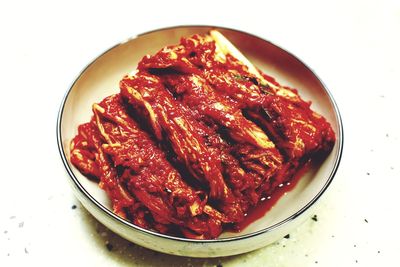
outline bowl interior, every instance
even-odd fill
[[[240,233],[224,233],[220,238],[239,236],[261,230],[274,225],[294,215],[314,200],[314,199],[329,182],[340,157],[341,149],[341,128],[339,115],[331,98],[320,81],[311,70],[291,54],[272,44],[257,37],[245,33],[227,29],[218,29],[226,36],[259,68],[268,74],[274,77],[282,84],[297,88],[304,99],[312,101],[312,108],[327,118],[336,133],[338,140],[331,154],[322,164],[308,171],[293,190],[284,195],[266,215],[251,224]],[[101,101],[104,97],[119,92],[118,84],[122,77],[134,69],[143,56],[147,54],[153,54],[164,46],[178,43],[180,38],[184,36],[189,36],[196,33],[204,33],[211,29],[210,27],[178,27],[146,33],[116,46],[104,53],[90,64],[81,74],[71,88],[63,104],[63,108],[60,114],[60,138],[67,161],[68,166],[78,181],[92,197],[96,199],[103,207],[111,210],[110,203],[105,193],[100,189],[96,183],[90,181],[79,172],[69,161],[69,145],[72,139],[77,133],[77,128],[79,124],[89,121],[92,114],[91,108],[92,104]]]

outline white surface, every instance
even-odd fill
[[[275,1],[268,3],[219,1],[197,1],[184,7],[174,1],[162,2],[157,9],[154,1],[144,1],[139,6],[132,1],[118,2],[28,2],[13,1],[6,5],[4,1],[0,3],[1,40],[0,45],[0,65],[2,97],[0,102],[1,144],[0,165],[1,169],[0,266],[18,266],[23,264],[49,266],[58,265],[118,266],[122,265],[163,266],[167,265],[242,266],[392,266],[400,264],[397,255],[399,250],[398,211],[400,180],[400,161],[398,155],[400,144],[399,108],[400,46],[400,1],[341,1],[324,4],[320,1]],[[83,67],[107,48],[128,37],[148,30],[178,24],[212,24],[236,28],[256,34],[270,40],[292,52],[313,68],[330,89],[339,105],[345,125],[345,149],[340,169],[330,189],[317,205],[318,221],[309,220],[285,239],[273,245],[248,254],[226,258],[205,260],[173,257],[160,254],[132,245],[109,232],[96,222],[77,202],[69,186],[56,146],[55,122],[60,102],[65,92]],[[113,245],[112,251],[106,250],[106,241]]]

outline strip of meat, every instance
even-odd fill
[[[202,183],[206,182],[210,189],[210,197],[214,200],[219,200],[218,206],[220,207],[231,221],[239,221],[243,216],[243,212],[239,204],[226,184],[221,173],[221,162],[219,158],[209,150],[205,144],[204,137],[199,134],[199,130],[203,127],[190,117],[190,111],[179,103],[175,101],[171,95],[163,86],[159,78],[144,72],[139,72],[134,76],[126,77],[120,82],[121,93],[137,110],[141,108],[145,110],[142,115],[150,119],[154,134],[161,142],[165,141],[162,134],[165,134],[168,142],[170,143],[176,155],[192,174],[195,177]]]

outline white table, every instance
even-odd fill
[[[324,4],[320,1],[275,1],[261,5],[255,2],[204,1],[181,7],[177,0],[159,4],[153,1],[132,2],[99,2],[67,1],[63,3],[35,1],[0,3],[1,40],[0,45],[1,98],[0,103],[0,164],[1,168],[0,197],[2,208],[0,215],[0,266],[19,266],[24,264],[46,266],[198,266],[323,266],[399,266],[400,237],[398,229],[400,174],[399,150],[400,146],[400,92],[400,1],[389,1],[341,1]],[[180,24],[206,24],[230,27],[250,32],[268,39],[292,52],[313,68],[330,89],[339,106],[345,125],[345,145],[342,163],[331,187],[319,202],[315,213],[319,221],[309,219],[286,239],[254,252],[232,257],[213,259],[194,259],[164,255],[131,244],[107,230],[84,210],[72,193],[56,145],[56,117],[62,97],[82,68],[99,54],[121,40],[148,30]]]

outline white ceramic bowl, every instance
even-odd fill
[[[343,129],[338,109],[331,95],[325,86],[309,68],[292,54],[269,42],[248,33],[224,28],[204,26],[179,26],[145,33],[112,47],[97,58],[84,69],[70,88],[62,101],[57,124],[58,147],[64,164],[77,197],[90,213],[111,230],[130,241],[150,249],[170,254],[197,257],[212,257],[233,255],[255,250],[273,242],[290,232],[310,214],[311,208],[328,187],[334,176],[340,161],[343,143]],[[88,180],[69,161],[69,146],[71,139],[75,136],[79,124],[89,121],[92,113],[91,105],[109,95],[118,92],[119,79],[135,68],[139,60],[146,54],[153,54],[164,46],[178,43],[180,38],[197,33],[205,33],[212,28],[219,30],[234,44],[258,67],[275,78],[282,84],[297,88],[304,99],[313,101],[312,108],[327,118],[336,133],[337,141],[329,157],[319,167],[309,170],[292,191],[283,196],[265,216],[251,224],[240,233],[224,233],[218,240],[194,240],[164,235],[143,229],[115,215],[112,211],[107,196],[95,183]]]

